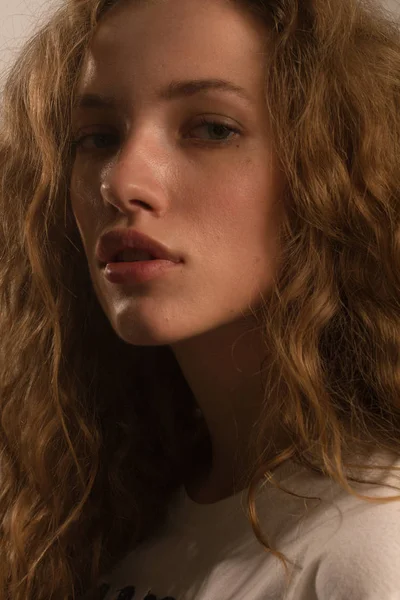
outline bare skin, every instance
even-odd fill
[[[279,255],[276,238],[281,211],[283,177],[273,152],[265,105],[263,82],[266,34],[261,23],[228,0],[157,0],[147,4],[126,1],[116,5],[100,25],[86,57],[79,92],[107,94],[115,97],[115,109],[78,109],[74,116],[74,131],[80,135],[106,134],[118,138],[99,150],[95,145],[96,138],[88,138],[76,155],[71,182],[71,203],[87,256],[93,286],[101,304],[117,335],[130,344],[141,346],[170,346],[203,412],[213,443],[213,465],[202,480],[186,482],[186,489],[193,500],[202,503],[214,502],[232,494],[234,476],[247,466],[243,452],[264,401],[259,370],[266,352],[249,307],[256,308],[271,286]],[[134,228],[165,244],[182,257],[183,263],[170,273],[132,289],[108,283],[95,261],[96,242],[104,231],[119,226]],[[211,79],[225,79],[244,89],[247,99],[223,90],[211,90],[171,100],[157,99],[155,91],[175,80]],[[200,124],[203,116],[226,127]]]

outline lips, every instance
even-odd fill
[[[124,229],[120,228],[109,231],[101,236],[97,245],[96,252],[96,257],[103,268],[108,262],[117,262],[117,255],[125,249],[130,249],[146,251],[155,259],[166,260],[176,263],[182,262],[180,256],[165,245],[151,238],[145,234],[132,229]]]

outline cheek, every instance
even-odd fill
[[[76,169],[72,171],[71,179],[70,192],[71,206],[75,219],[77,222],[78,226],[84,227],[86,223],[93,223],[95,218],[96,204],[93,194],[94,187],[90,183],[87,177],[84,177],[81,172]]]
[[[93,227],[94,217],[93,211],[90,208],[90,203],[88,200],[88,191],[85,187],[81,178],[74,172],[71,177],[70,194],[70,200],[72,213],[84,247],[86,251],[87,243],[86,238],[90,232],[91,227],[90,222]]]
[[[229,189],[230,197],[226,197],[223,219],[230,232],[230,239],[233,243],[232,253],[237,261],[242,264],[251,279],[262,284],[264,280],[268,285],[271,274],[275,269],[276,262],[279,251],[277,244],[277,237],[280,220],[280,193],[274,175],[264,169],[249,169],[244,177],[237,177]]]
[[[214,186],[211,194],[207,193],[207,206],[203,206],[204,213],[214,216],[214,225],[221,229],[221,233],[229,231],[236,237],[238,245],[244,244],[249,248],[261,238],[266,235],[274,212],[273,205],[276,201],[276,191],[269,177],[260,170],[248,169],[247,172],[232,173],[229,177],[223,178]]]
[[[81,203],[72,189],[71,190],[70,196],[71,200],[71,208],[77,228],[78,228],[81,238],[83,238],[84,224],[83,226],[84,216],[84,211]]]

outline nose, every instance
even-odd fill
[[[161,190],[157,193],[147,185],[141,184],[124,185],[120,180],[116,184],[104,181],[101,185],[101,193],[103,200],[106,205],[110,205],[116,208],[121,213],[127,214],[141,210],[145,210],[150,211],[160,218],[166,213],[166,204],[163,200]]]
[[[160,217],[164,215],[168,207],[165,191],[160,183],[160,175],[162,159],[158,162],[155,158],[156,152],[138,151],[138,144],[136,143],[122,152],[108,168],[100,187],[100,193],[105,204],[114,206],[120,212],[125,214],[145,209]]]

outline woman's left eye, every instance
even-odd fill
[[[209,133],[213,129],[216,134],[218,139],[204,140],[206,142],[210,141],[214,143],[226,144],[232,141],[232,138],[236,138],[236,136],[241,134],[240,130],[236,128],[219,121],[210,120],[203,118],[196,126],[191,129],[191,131],[201,128],[208,128]],[[83,151],[98,150],[98,151],[108,149],[109,143],[107,146],[107,138],[111,144],[115,143],[116,136],[112,134],[102,133],[98,133],[86,134],[72,141],[70,146],[74,149],[78,149],[82,148]],[[84,147],[84,142],[91,139],[94,145],[94,148]],[[228,135],[226,134],[235,134],[229,139],[221,138],[220,136]],[[96,139],[100,142],[101,147],[96,147]],[[103,146],[104,140],[106,140],[106,147]]]
[[[221,130],[228,130],[228,133],[234,133],[233,138],[241,134],[240,130],[236,128],[219,121],[209,120],[205,118],[202,118],[199,124],[198,124],[192,129],[197,129],[205,126],[209,128],[209,131],[214,128],[217,132],[217,135],[224,135],[224,132],[221,132]],[[227,143],[231,141],[231,139],[219,139],[215,140],[211,140],[218,142]]]

